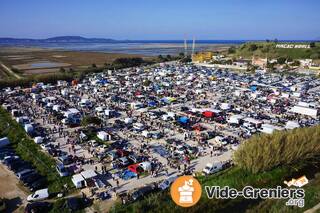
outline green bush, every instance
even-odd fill
[[[271,135],[263,134],[254,136],[242,144],[234,154],[234,162],[240,167],[254,173],[270,170],[280,165],[289,165],[300,161],[313,159],[320,154],[320,126],[314,126],[316,127],[304,128],[300,128],[288,131],[278,131]]]
[[[83,126],[87,126],[91,124],[97,125],[97,126],[101,125],[102,121],[101,119],[95,116],[86,116],[82,119],[81,124]]]

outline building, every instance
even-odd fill
[[[211,61],[213,57],[213,53],[211,52],[199,52],[201,53],[197,53],[192,56],[192,61],[198,63],[202,63]]]
[[[252,65],[257,66],[262,68],[266,68],[267,67],[268,59],[269,58],[265,58],[255,57],[255,55],[252,59]]]
[[[291,112],[299,114],[308,116],[313,117],[317,117],[318,115],[318,110],[317,108],[313,108],[302,106],[297,105],[292,108],[291,107]]]

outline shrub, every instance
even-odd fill
[[[276,132],[271,135],[263,134],[254,136],[242,144],[234,154],[234,161],[239,167],[254,173],[270,170],[280,165],[288,165],[299,162],[299,161],[308,160],[315,158],[320,155],[320,126],[316,126],[314,127],[294,129],[295,130]]]

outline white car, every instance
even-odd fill
[[[177,153],[181,155],[183,155],[185,152],[185,147],[180,145],[179,145],[175,151]]]
[[[27,201],[30,202],[44,200],[48,198],[49,197],[48,188],[46,188],[44,189],[38,190],[36,191],[32,194],[27,197]]]
[[[179,177],[175,176],[172,176],[160,183],[159,188],[162,190],[164,190],[170,187],[170,185]]]
[[[44,150],[46,151],[53,145],[50,143],[43,143],[39,146]]]

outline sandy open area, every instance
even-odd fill
[[[0,164],[0,197],[2,198],[6,198],[7,211],[5,212],[23,212],[24,208],[24,207],[27,203],[26,199],[28,195],[27,189],[20,185],[16,176],[10,171],[2,164]]]

